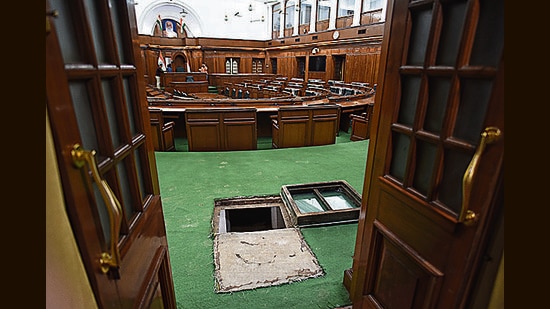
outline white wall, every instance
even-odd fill
[[[84,267],[66,210],[56,156],[54,143],[48,113],[46,108],[46,209],[46,308],[64,308],[97,309],[98,307]]]
[[[188,13],[183,19],[189,37],[199,37],[266,40],[271,39],[271,32],[269,6],[265,4],[263,0],[173,0],[135,0],[136,20],[139,34],[152,35],[157,17],[160,13],[161,18],[168,18],[180,21],[180,13],[184,8]],[[252,20],[259,20],[264,16],[264,22]],[[248,11],[251,4],[253,11]],[[236,11],[241,17],[235,16]],[[228,20],[224,21],[226,14]]]

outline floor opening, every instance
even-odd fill
[[[263,196],[256,196],[240,197],[216,199],[212,221],[212,226],[214,234],[218,234],[234,232],[247,232],[271,230],[288,228],[292,226],[289,216],[279,195],[265,195]]]
[[[357,222],[361,204],[361,196],[344,180],[323,182],[289,185],[282,185],[280,195],[244,196],[215,199],[212,221],[213,234],[218,234],[234,232],[250,232],[272,230],[293,227],[303,227]]]
[[[225,232],[241,232],[258,231],[284,228],[286,227],[284,221],[280,208],[274,206],[272,207],[238,208],[234,209],[226,209],[221,211],[221,216],[220,221],[225,221]],[[220,230],[224,229],[221,225]]]

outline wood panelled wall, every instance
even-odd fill
[[[380,51],[381,45],[375,46],[368,46],[361,48],[353,48],[350,52],[346,54],[344,78],[344,82],[360,81],[367,82],[373,85],[377,83],[380,57]]]
[[[378,75],[381,44],[365,45],[354,44],[352,45],[330,46],[320,48],[320,52],[312,55],[311,48],[292,49],[281,51],[273,50],[268,53],[270,58],[277,58],[277,74],[290,77],[299,77],[297,57],[306,57],[306,66],[305,79],[320,79],[325,80],[335,79],[334,56],[345,56],[345,62],[343,76],[343,81],[348,83],[354,81],[363,82],[367,82],[372,85],[376,83]],[[308,70],[309,56],[326,56],[326,68],[324,72],[313,72]]]
[[[252,59],[265,59],[266,55],[265,51],[256,49],[252,50],[225,49],[214,49],[208,48],[203,51],[204,57],[204,61],[209,68],[209,72],[214,73],[225,73],[225,64],[226,58],[235,58],[239,59],[239,73],[252,73]],[[262,73],[266,73],[266,69],[264,65]]]
[[[140,41],[147,73],[146,80],[150,85],[155,83],[154,77],[158,59],[158,54],[161,49],[164,57],[168,57],[179,61],[188,60],[191,72],[197,72],[203,61],[209,68],[209,73],[226,73],[225,64],[227,58],[239,59],[239,73],[253,74],[253,60],[263,60],[262,73],[269,74],[274,72],[271,67],[272,59],[277,59],[277,67],[276,74],[290,78],[297,77],[306,79],[339,80],[338,76],[335,72],[335,59],[344,59],[344,65],[341,79],[345,82],[366,82],[372,85],[377,82],[384,24],[379,23],[358,27],[351,27],[329,31],[324,31],[267,41],[228,39],[204,38],[164,38],[141,35]],[[308,70],[309,56],[326,56],[326,70],[313,72]],[[300,75],[298,58],[305,60],[305,72]],[[333,39],[332,35],[335,31],[339,31],[340,35],[337,39]],[[313,48],[318,48],[318,52],[313,53]]]

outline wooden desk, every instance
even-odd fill
[[[206,73],[198,72],[165,72],[162,77],[164,86],[166,92],[173,93],[174,89],[190,94],[195,93],[204,93],[208,92],[208,76]],[[191,77],[192,81],[188,80]]]
[[[199,93],[203,93],[208,92],[208,82],[206,81],[197,81],[195,82],[172,82],[168,84],[165,88],[165,92],[166,91],[172,94],[174,89],[188,94]]]
[[[242,150],[253,150],[257,149],[256,110],[253,108],[202,108],[200,109],[188,109],[185,113],[185,120],[187,133],[188,147],[189,151],[219,151]]]
[[[301,98],[285,99],[278,100],[268,99],[200,99],[178,100],[171,100],[149,99],[150,108],[157,108],[162,110],[163,117],[168,121],[174,121],[175,125],[175,136],[179,138],[186,138],[186,134],[185,111],[189,108],[225,108],[246,107],[255,108],[257,115],[257,123],[258,137],[272,137],[271,124],[271,115],[276,115],[280,106],[304,105],[328,103],[333,103],[339,105],[341,109],[339,125],[340,130],[347,132],[350,126],[350,114],[360,114],[366,111],[368,105],[374,103],[374,97],[365,98],[354,100],[347,100],[335,102],[331,102],[331,98],[309,101],[305,101],[306,97]]]
[[[317,104],[308,106],[292,107],[281,107],[272,121],[272,142],[273,148],[283,148],[312,146],[334,144],[338,130],[338,124],[340,112],[340,106],[333,104]]]

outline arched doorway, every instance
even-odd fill
[[[189,69],[187,59],[183,54],[176,54],[173,56],[172,63],[172,67],[175,73],[176,72],[189,72]]]

